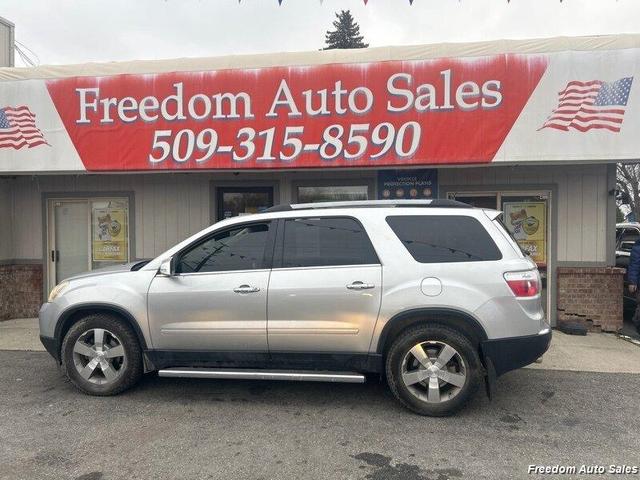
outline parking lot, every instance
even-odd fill
[[[523,369],[500,378],[497,398],[490,402],[482,393],[456,417],[439,419],[416,416],[397,404],[383,384],[370,383],[366,385],[165,379],[149,374],[138,387],[118,397],[100,398],[81,395],[65,380],[50,357],[43,352],[0,351],[0,467],[0,478],[40,478],[103,479],[164,478],[223,479],[327,478],[412,479],[505,478],[526,477],[528,465],[583,464],[634,464],[640,439],[638,401],[640,374],[594,373]]]

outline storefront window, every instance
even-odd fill
[[[273,206],[273,187],[233,187],[229,188],[217,188],[218,221],[232,217],[260,213]]]
[[[450,194],[448,198],[465,203],[478,208],[482,208],[497,209],[497,194],[479,195],[462,195]]]
[[[300,186],[297,190],[297,203],[331,202],[336,201],[345,201],[368,200],[368,185],[350,185],[348,186]]]

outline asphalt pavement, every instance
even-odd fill
[[[398,405],[382,383],[340,384],[167,379],[148,374],[136,388],[117,397],[89,397],[78,392],[65,380],[49,355],[39,352],[0,351],[0,478],[5,479],[188,479],[389,479],[418,480],[526,478],[528,465],[638,464],[640,439],[639,393],[640,375],[523,369],[500,377],[497,398],[490,402],[482,393],[456,417],[435,419],[417,416]]]

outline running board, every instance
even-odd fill
[[[158,371],[158,375],[162,377],[214,378],[219,379],[271,380],[298,381],[326,382],[343,383],[365,383],[365,376],[361,374],[353,372],[304,371],[270,370],[221,369],[185,368],[166,368]]]

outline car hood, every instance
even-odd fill
[[[106,275],[118,273],[136,271],[150,261],[148,260],[138,261],[115,265],[81,273],[68,278],[65,280],[75,280]]]

